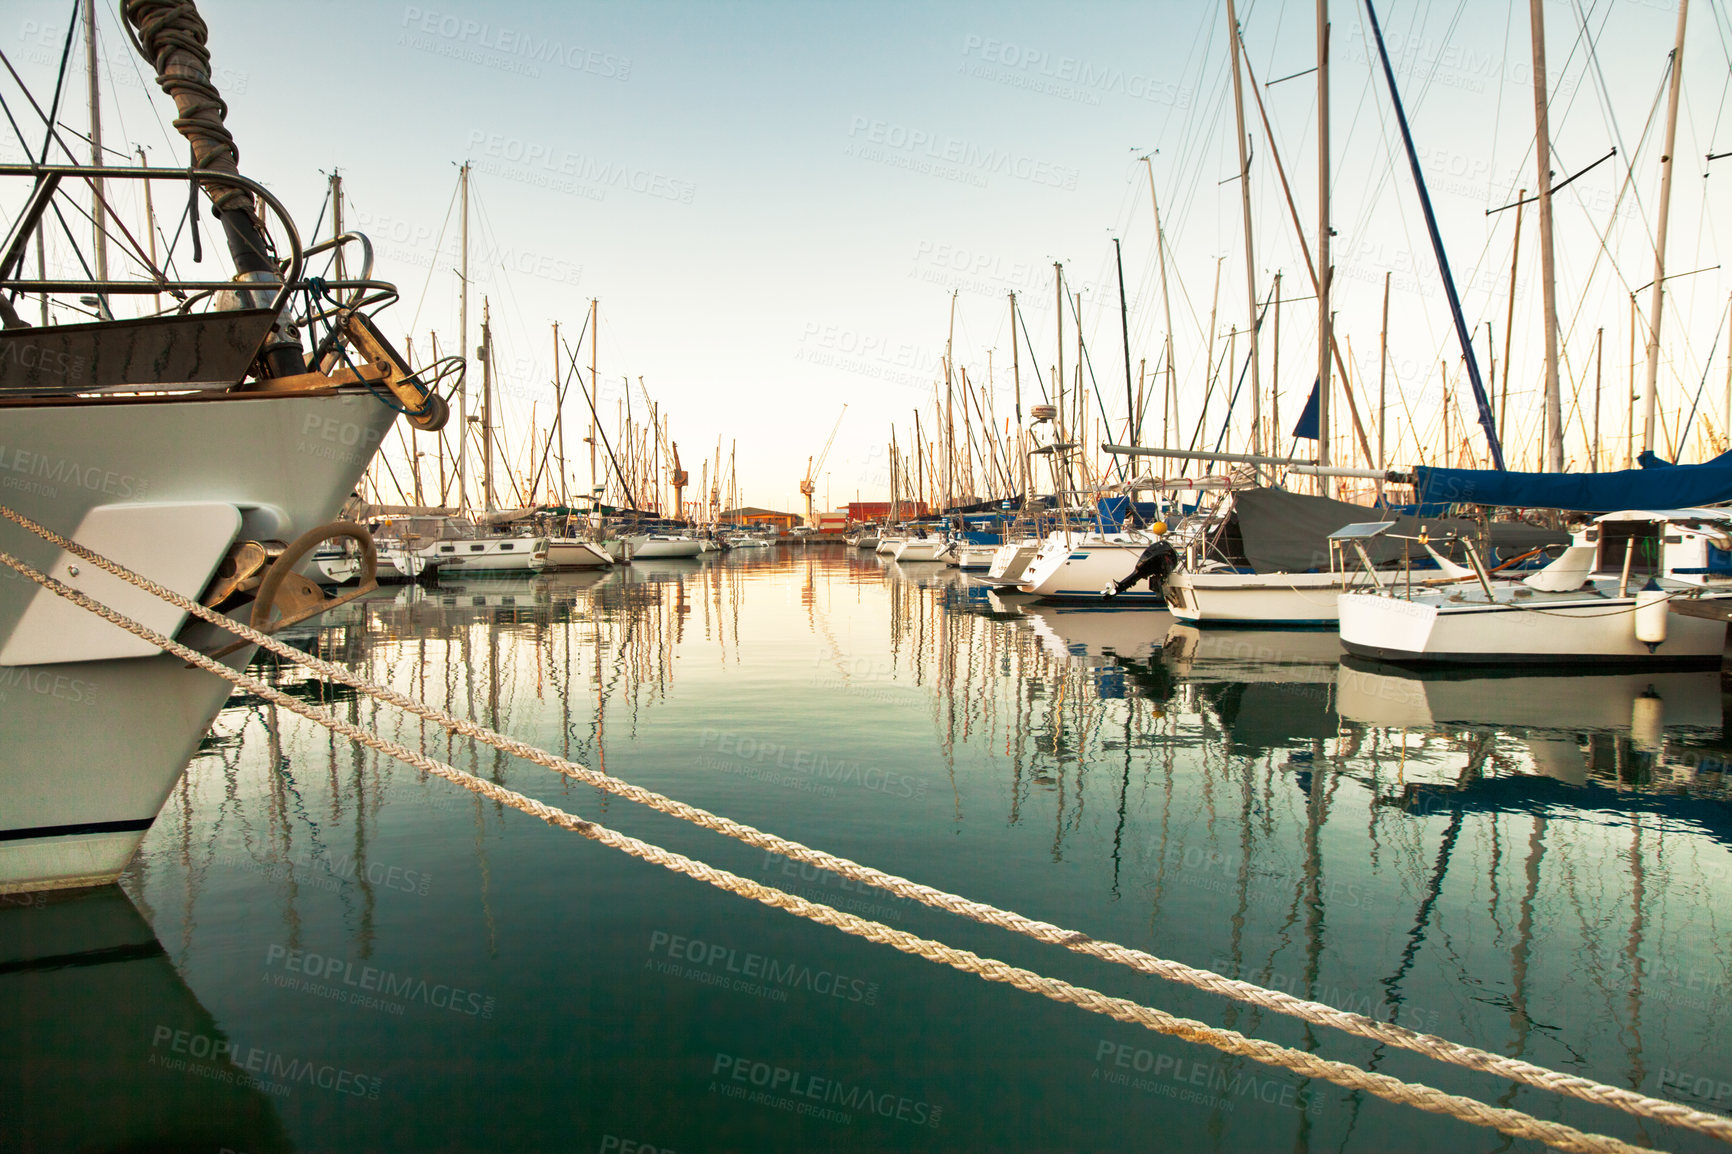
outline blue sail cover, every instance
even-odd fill
[[[1602,513],[1633,509],[1669,509],[1709,505],[1732,501],[1732,450],[1704,463],[1693,465],[1659,464],[1649,468],[1601,473],[1539,473],[1416,467],[1418,500],[1425,503],[1467,503],[1506,507],[1545,508],[1588,513]]]

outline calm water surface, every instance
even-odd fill
[[[442,707],[655,790],[814,846],[1102,938],[1622,1086],[1732,1112],[1727,889],[1732,863],[1721,676],[1711,673],[1424,681],[1341,665],[1334,635],[1191,631],[1156,613],[1058,610],[972,588],[953,570],[815,546],[578,574],[389,590],[330,616],[298,643]],[[13,1072],[0,1087],[1,1148],[305,1151],[1159,1150],[1510,1150],[1498,1135],[1241,1061],[928,963],[712,889],[470,795],[255,700],[233,698],[117,891],[0,909],[0,947],[33,961],[0,973],[0,1019]],[[1418,1059],[960,920],[785,862],[449,735],[289,667],[258,665],[274,684],[460,767],[667,848],[899,928],[1204,1021],[1641,1143],[1695,1151],[1711,1143]]]

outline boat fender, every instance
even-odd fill
[[[1635,594],[1634,630],[1636,639],[1649,646],[1651,652],[1667,638],[1670,595],[1663,591],[1650,579],[1647,585]]]

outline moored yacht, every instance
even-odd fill
[[[1448,586],[1407,590],[1395,584],[1385,594],[1344,594],[1340,600],[1340,638],[1353,656],[1402,664],[1507,665],[1617,664],[1718,666],[1725,652],[1727,612],[1732,612],[1732,511],[1719,508],[1656,511],[1638,510],[1604,514],[1577,532],[1574,544],[1550,565],[1520,580],[1493,578],[1470,549],[1471,578]]]

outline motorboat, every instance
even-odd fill
[[[893,559],[899,562],[919,562],[942,561],[951,548],[951,543],[944,539],[936,537],[916,537],[903,540],[892,554]]]
[[[1547,566],[1519,580],[1492,577],[1470,546],[1470,565],[1445,568],[1446,586],[1391,585],[1384,592],[1343,594],[1340,600],[1340,637],[1346,650],[1357,657],[1411,665],[1546,665],[1623,663],[1640,665],[1717,666],[1723,659],[1728,614],[1732,612],[1732,511],[1724,509],[1626,510],[1599,516],[1576,532],[1573,544]]]

